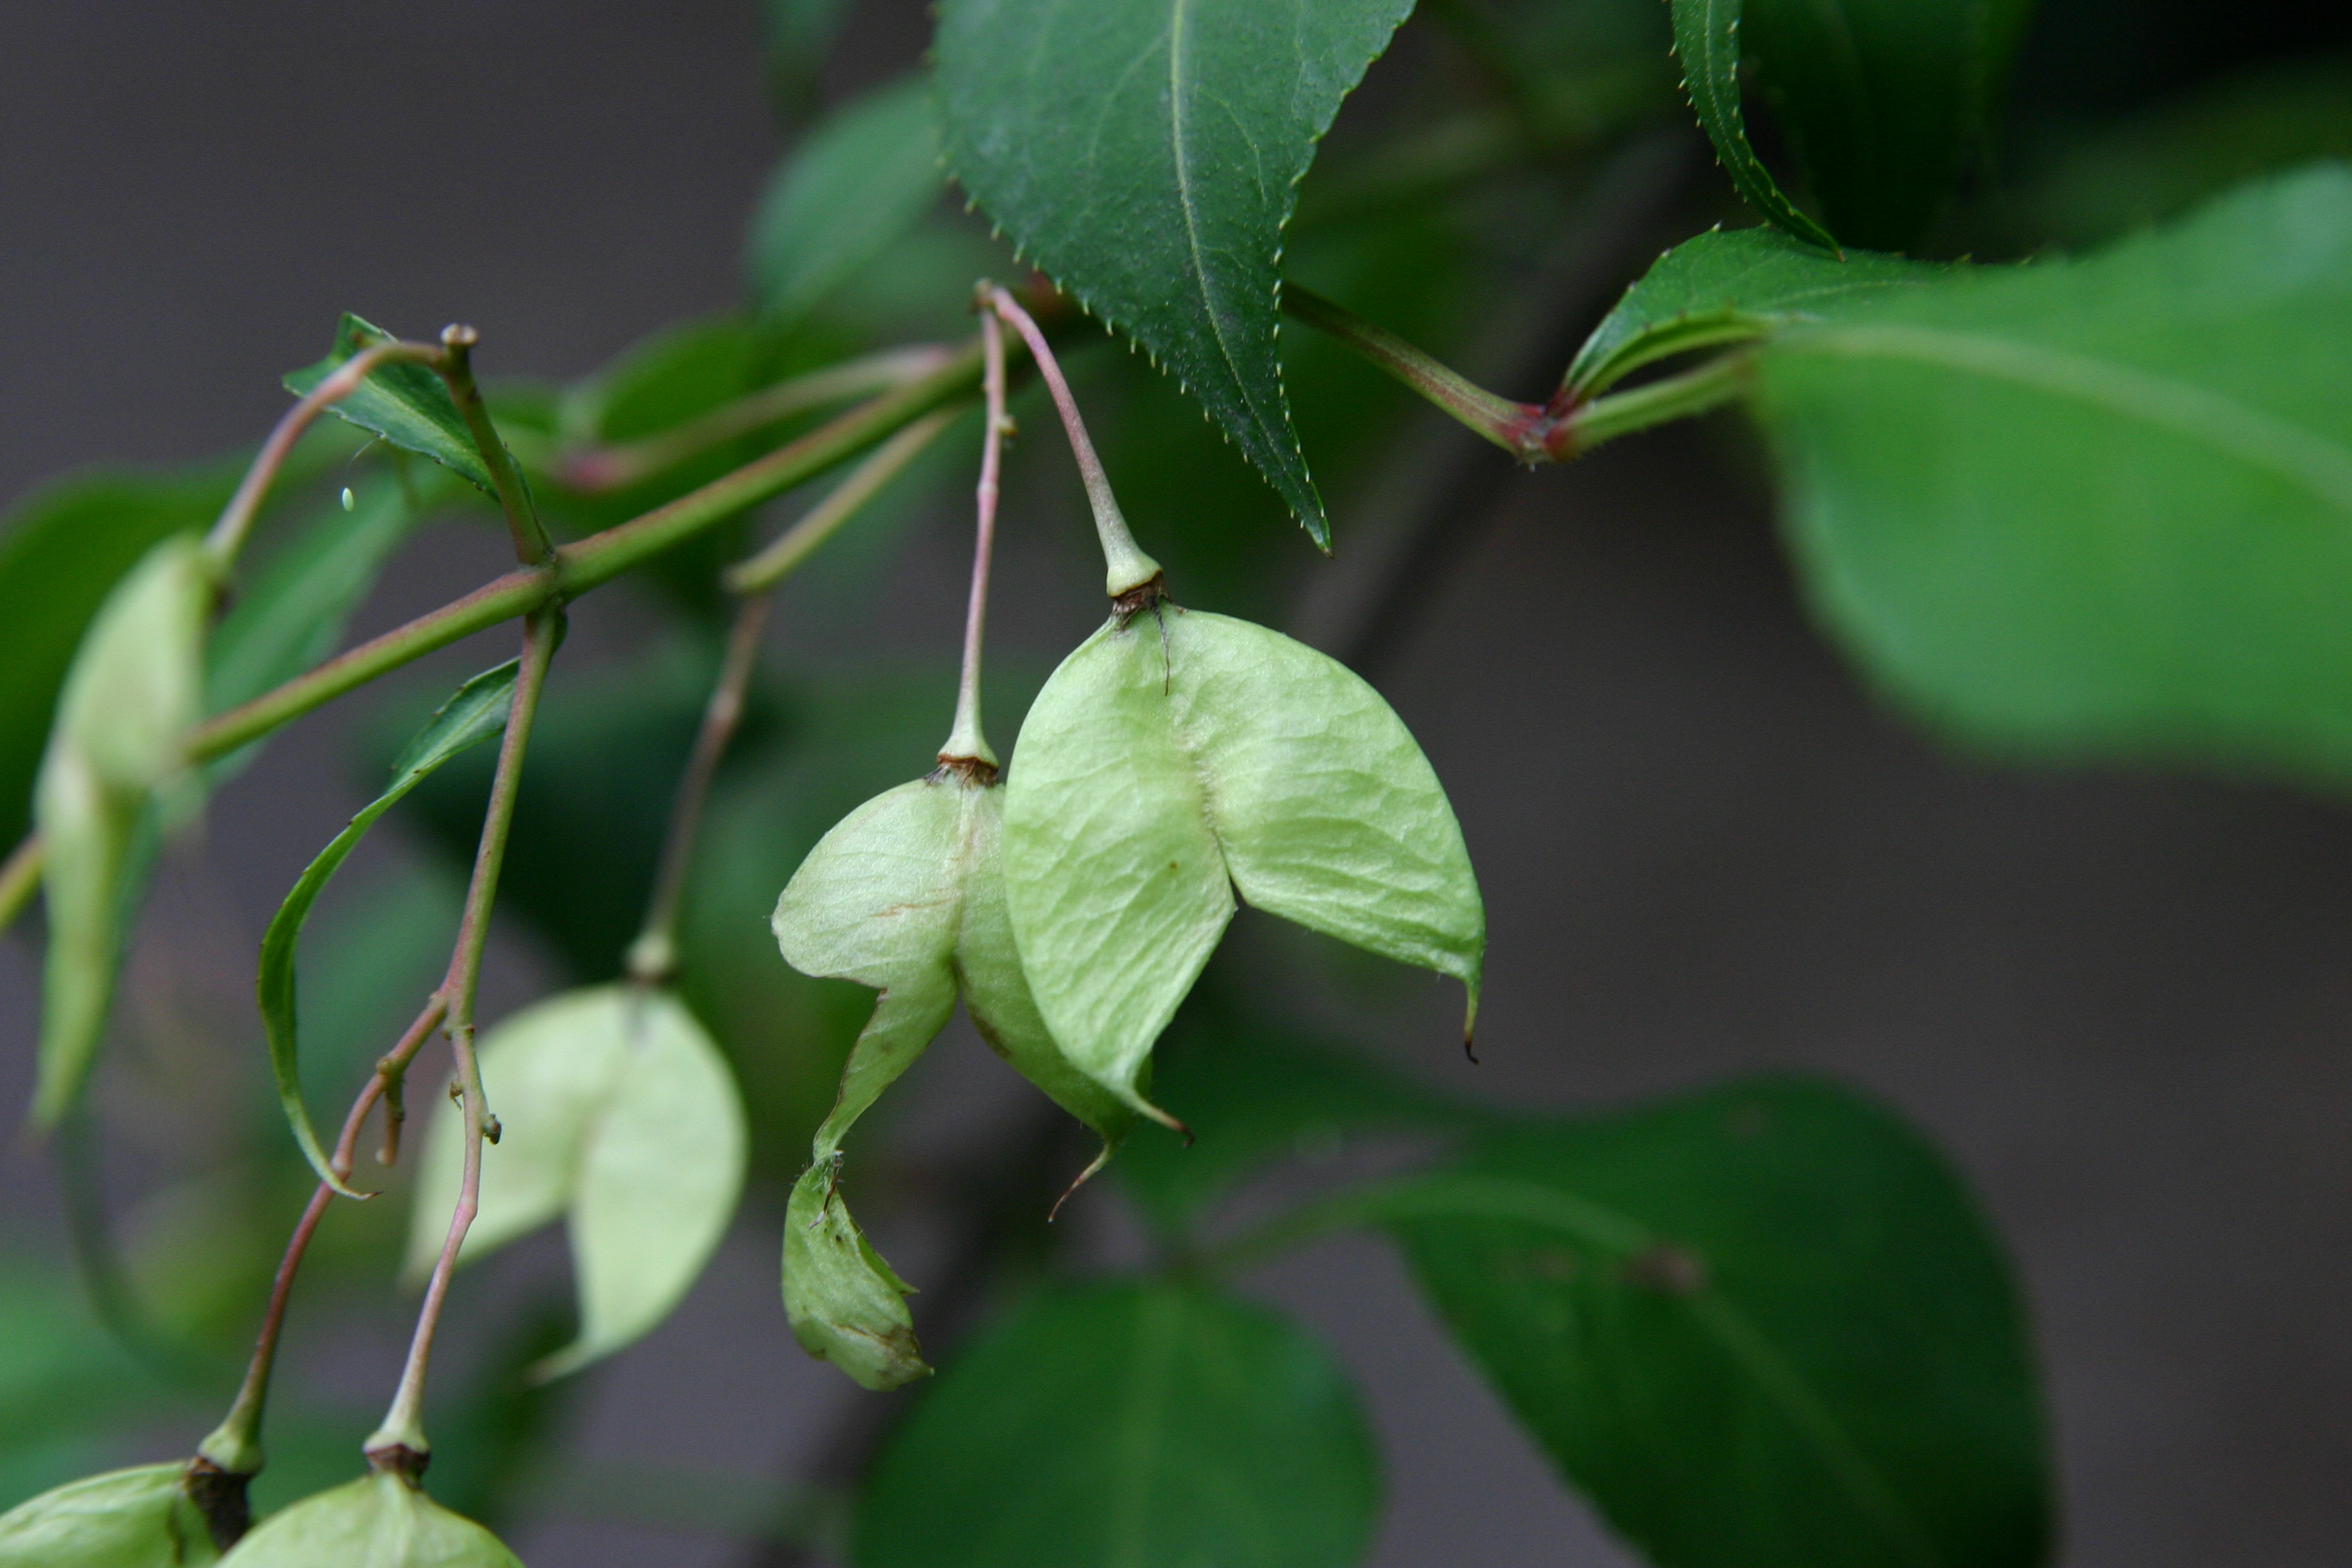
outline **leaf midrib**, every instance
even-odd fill
[[[2104,409],[2116,416],[2165,430],[2296,486],[2336,510],[2352,514],[2352,451],[2316,432],[2220,393],[2132,366],[2002,337],[1926,327],[1884,323],[1835,327],[1787,340],[1773,353],[1829,353],[1851,358],[1899,360],[1970,374]]]

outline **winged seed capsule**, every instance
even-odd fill
[[[223,1562],[224,1568],[521,1568],[519,1560],[487,1528],[437,1505],[412,1482],[392,1472],[378,1472],[306,1499],[269,1517],[243,1539]]]
[[[1331,658],[1264,626],[1163,603],[1114,617],[1068,657],[1041,691],[1019,735],[1005,800],[1005,877],[1013,932],[1039,1011],[1070,1060],[1134,1109],[1159,1116],[1144,1098],[1149,1053],[1214,948],[1240,898],[1256,907],[1373,952],[1463,980],[1469,992],[1465,1039],[1475,1011],[1485,939],[1483,906],[1457,821],[1431,766],[1396,713],[1367,683]]]
[[[215,1544],[206,1521],[185,1488],[190,1469],[184,1463],[163,1463],[85,1478],[41,1494],[0,1515],[0,1568],[194,1568],[216,1562]]]

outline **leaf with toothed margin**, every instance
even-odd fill
[[[1341,102],[1412,8],[1412,0],[1091,0],[1082,6],[1048,0],[947,0],[934,41],[944,147],[950,170],[1027,258],[1177,377],[1280,493],[1319,546],[1328,549],[1328,523],[1292,426],[1276,345],[1283,237],[1301,179]]]
[[[1742,0],[1670,0],[1676,52],[1684,65],[1685,89],[1696,118],[1715,147],[1721,164],[1744,199],[1767,220],[1801,239],[1833,250],[1838,243],[1826,229],[1794,205],[1754,152],[1746,133],[1738,76]]]
[[[1248,622],[1164,605],[1124,622],[1115,616],[1063,662],[1029,710],[1013,762],[1005,813],[1005,874],[1012,923],[1030,986],[1048,1027],[1072,1061],[1142,1113],[1170,1120],[1145,1100],[1141,1076],[1153,1046],[1213,950],[1241,896],[1255,907],[1388,957],[1462,979],[1475,1016],[1485,942],[1483,905],[1459,826],[1437,777],[1400,718],[1361,678],[1307,646]]]
[[[495,483],[467,424],[441,377],[431,369],[414,363],[395,363],[376,368],[352,394],[332,405],[332,413],[403,449],[423,456],[459,475],[486,493],[495,494]],[[304,396],[352,357],[378,343],[393,341],[393,335],[348,311],[341,319],[331,353],[316,363],[288,374],[282,380],[288,390]]]
[[[1634,370],[1675,354],[1768,338],[1785,329],[1827,320],[1864,301],[1948,277],[1952,267],[1853,250],[1842,258],[1772,228],[1703,232],[1665,253],[1625,294],[1578,352],[1566,374],[1562,387],[1580,401],[1595,396]]]
[[[963,769],[944,767],[930,776],[887,791],[848,816],[812,851],[780,898],[772,923],[785,959],[803,973],[872,985],[882,993],[845,1067],[839,1098],[814,1140],[811,1163],[793,1186],[784,1231],[783,1294],[795,1335],[809,1353],[831,1362],[868,1389],[888,1389],[927,1373],[903,1298],[909,1289],[865,1239],[841,1196],[838,1183],[842,1142],[856,1120],[924,1049],[950,1018],[960,986],[977,1030],[1000,1055],[1103,1139],[1103,1152],[1080,1181],[1108,1160],[1133,1119],[1124,1104],[1066,1060],[1037,1013],[1014,948],[1000,867],[1003,790]]]

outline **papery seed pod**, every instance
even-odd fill
[[[1286,637],[1246,622],[1160,604],[1117,616],[1065,660],[1035,700],[1018,740],[1007,788],[1004,865],[1012,928],[1041,1016],[1070,1060],[1131,1106],[1153,1115],[1141,1080],[1151,1048],[1217,943],[1240,896],[1255,906],[1370,951],[1461,979],[1470,992],[1465,1036],[1475,1015],[1485,940],[1483,907],[1457,822],[1433,770],[1402,721],[1373,689],[1332,659]]]
[[[839,1098],[814,1140],[812,1164],[794,1186],[786,1229],[782,1290],[797,1338],[811,1353],[832,1362],[869,1389],[891,1388],[926,1373],[902,1297],[909,1289],[866,1241],[839,1194],[841,1143],[855,1121],[923,1050],[950,1018],[960,988],[977,1029],[998,1053],[1103,1138],[1103,1152],[1087,1175],[1107,1160],[1132,1120],[1126,1109],[1064,1059],[1030,997],[1005,913],[1001,870],[1003,791],[985,764],[961,764],[887,792],[852,812],[817,845],[783,891],[772,922],[784,957],[803,973],[871,984],[882,993],[845,1067]]]
[[[86,1478],[44,1492],[0,1516],[0,1568],[195,1568],[216,1562],[218,1554],[208,1523],[186,1489],[188,1466],[165,1462]]]
[[[223,1568],[522,1568],[518,1558],[485,1527],[439,1506],[410,1481],[393,1472],[378,1472],[304,1500],[268,1518],[222,1560]]]

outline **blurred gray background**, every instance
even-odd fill
[[[1568,470],[1513,477],[1380,676],[1453,792],[1487,893],[1494,942],[1475,1076],[1433,1033],[1409,1047],[1415,1067],[1456,1087],[1522,1103],[1599,1106],[1764,1065],[1820,1068],[1882,1094],[1937,1136],[1978,1186],[2018,1260],[2048,1377],[2071,1564],[2341,1563],[2352,1533],[2352,815],[2281,789],[2165,777],[2014,773],[1943,754],[1879,707],[1810,628],[1774,550],[1768,495],[1733,430],[1683,429],[1624,443]],[[748,0],[424,1],[368,7],[238,0],[201,5],[7,5],[0,21],[0,500],[54,472],[103,459],[185,459],[254,440],[283,405],[278,374],[316,357],[343,308],[415,335],[458,318],[482,328],[486,372],[576,375],[668,319],[730,304],[746,213],[777,151]],[[1625,1563],[1433,1325],[1383,1248],[1344,1241],[1265,1271],[1255,1286],[1333,1337],[1370,1394],[1387,1444],[1391,1500],[1378,1564]],[[793,1348],[774,1294],[772,1237],[746,1227],[677,1319],[595,1382],[578,1412],[583,1449],[777,1478],[812,1462],[854,1392]],[[213,810],[205,837],[167,876],[148,942],[220,958],[230,999],[276,898],[358,801],[331,712],[300,724]],[[950,647],[967,524],[949,516],[919,523],[868,635]],[[737,1563],[747,1549],[713,1536],[551,1518],[513,1534],[535,1565]],[[443,529],[410,552],[363,614],[362,633],[395,622],[498,567],[494,536]],[[833,92],[899,69],[921,46],[919,5],[863,7]],[[36,1010],[29,949],[0,944],[0,1105],[23,1094]],[[0,1232],[53,1238],[51,1187],[37,1158],[0,1152]],[[625,596],[606,595],[576,613],[583,662],[627,656],[635,626]],[[1000,614],[1002,644],[1048,659],[1085,629],[1078,611]],[[962,1106],[978,1047],[959,1040],[924,1085],[943,1118]],[[531,994],[533,955],[502,942],[488,1011]],[[1106,1196],[1088,1223],[1115,1248],[1121,1222]]]

